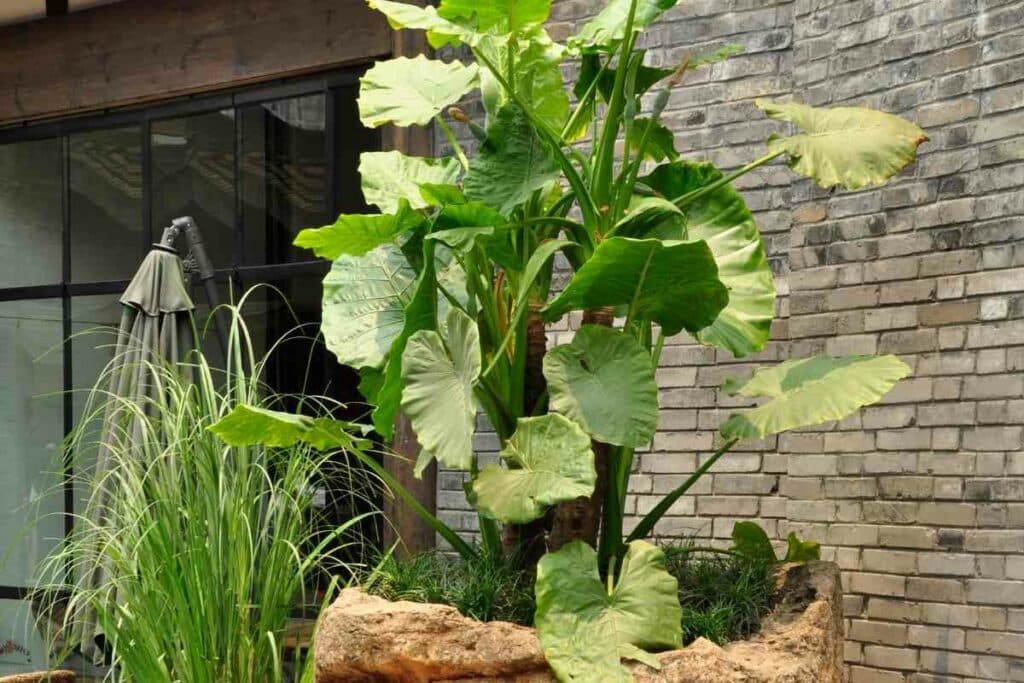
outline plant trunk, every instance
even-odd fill
[[[578,498],[555,506],[552,525],[548,540],[548,550],[555,551],[573,540],[581,540],[596,548],[605,492],[608,479],[608,468],[607,455],[610,445],[592,440],[592,446],[595,456],[595,466],[597,477],[594,492],[591,496]],[[584,311],[583,324],[590,324],[611,327],[614,319],[614,309],[606,307]]]
[[[543,360],[546,353],[546,334],[541,314],[542,303],[531,301],[526,314],[526,345],[525,354],[523,415],[528,416],[539,413],[538,404],[545,397],[546,382],[543,372]],[[528,523],[505,525],[502,537],[502,544],[506,557],[514,558],[521,567],[533,568],[546,551],[545,533],[546,521],[544,517]]]

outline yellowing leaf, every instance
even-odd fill
[[[857,107],[814,108],[797,102],[783,103],[757,99],[756,104],[770,117],[791,122],[802,132],[788,137],[771,136],[768,143],[770,151],[785,152],[794,171],[814,180],[824,189],[838,185],[850,190],[883,183],[915,160],[918,146],[929,139],[917,125],[895,115]]]

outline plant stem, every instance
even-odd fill
[[[710,184],[687,193],[671,201],[681,208],[712,192],[724,186],[729,184],[738,178],[750,172],[784,154],[784,150],[770,153],[751,162],[731,173]]]
[[[734,438],[727,441],[703,464],[678,487],[668,494],[642,519],[640,523],[628,537],[626,542],[646,538],[651,532],[656,524],[672,505],[694,485],[714,464],[714,463],[739,440]]]
[[[453,132],[440,113],[435,118],[438,124],[452,148],[455,155],[463,169],[468,171],[469,167],[469,161],[461,146],[457,140]]]

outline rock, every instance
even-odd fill
[[[437,681],[452,683],[551,683],[556,680],[546,665],[534,630],[502,622],[481,623],[463,616],[452,607],[405,602],[391,602],[348,588],[327,611],[315,641],[317,683],[415,683]],[[659,654],[662,670],[658,671],[637,663],[631,666],[636,683],[841,683],[843,635],[839,570],[833,563],[815,562],[779,567],[777,583],[777,605],[754,637],[721,647],[701,638],[684,648]]]
[[[316,668],[316,683],[365,683],[389,681],[413,683],[467,679],[527,682],[547,680],[548,668],[533,629],[504,622],[483,623],[463,616],[453,607],[409,602],[392,602],[347,588],[327,610],[315,638]]]
[[[20,674],[16,674],[8,676],[0,676],[0,683],[75,683],[76,677],[75,672],[64,670],[55,670],[51,672],[43,672]]]

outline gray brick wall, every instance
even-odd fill
[[[897,182],[880,189],[834,194],[821,191],[777,165],[760,170],[739,183],[765,237],[780,294],[773,340],[762,354],[742,362],[677,337],[663,353],[660,429],[649,452],[640,453],[631,483],[630,510],[641,515],[691,471],[716,440],[714,430],[734,403],[717,389],[725,376],[747,374],[754,365],[817,353],[897,353],[915,370],[884,402],[845,421],[752,444],[722,459],[693,495],[680,500],[656,531],[662,537],[692,536],[724,544],[736,518],[756,518],[777,539],[792,531],[822,542],[825,556],[844,570],[847,658],[852,682],[1024,681],[1024,166],[1024,1],[995,0],[683,0],[647,36],[651,62],[669,65],[731,41],[747,45],[746,54],[694,75],[673,94],[667,115],[683,154],[733,168],[764,153],[763,140],[772,128],[751,105],[755,96],[791,96],[816,105],[858,103],[909,116],[931,136],[916,165]],[[438,494],[442,517],[471,535],[474,520],[463,499],[460,473],[442,472]],[[564,0],[555,4],[553,34],[564,37],[598,5],[592,0]],[[495,452],[495,438],[485,433],[477,437],[481,452]],[[571,325],[551,330],[552,343],[570,339]]]

